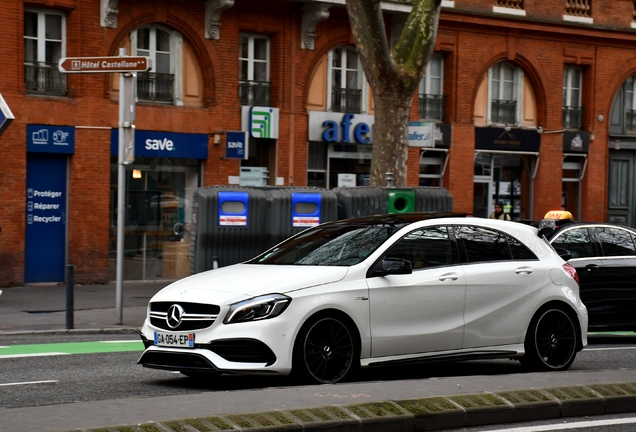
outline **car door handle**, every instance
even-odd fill
[[[595,264],[590,264],[586,266],[585,267],[586,271],[590,272],[598,270],[600,267],[599,265]]]
[[[458,279],[458,275],[455,273],[449,273],[439,276],[439,280],[443,282],[450,280],[451,281],[455,281]]]
[[[515,268],[515,273],[518,274],[531,274],[533,271],[534,270],[530,267],[526,266],[524,267],[520,267],[516,269]]]

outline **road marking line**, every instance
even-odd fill
[[[55,380],[43,380],[41,381],[22,382],[10,383],[0,383],[0,386],[11,386],[22,385],[41,384],[56,383],[59,381]]]
[[[98,341],[101,343],[139,343],[141,342],[140,339],[136,339],[132,340],[118,340],[102,341]]]
[[[87,342],[74,342],[41,344],[32,344],[9,346],[0,348],[0,359],[19,356],[77,354],[87,354],[104,353],[121,352],[144,351],[144,346],[142,340],[134,341],[109,341]]]
[[[584,351],[599,351],[618,350],[631,350],[636,349],[636,347],[617,347],[615,348],[589,348],[591,349],[585,348]]]
[[[70,355],[70,353],[60,352],[50,352],[46,353],[32,353],[18,354],[14,354],[0,355],[0,359],[3,358],[11,358],[32,357],[50,356],[65,355]]]
[[[617,419],[601,420],[576,422],[564,424],[556,424],[541,426],[519,427],[515,428],[495,429],[482,432],[544,432],[580,428],[584,428],[604,426],[636,423],[636,418],[621,418]]]

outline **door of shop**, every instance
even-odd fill
[[[44,282],[60,282],[64,281],[66,254],[67,210],[67,156],[63,154],[28,153],[27,162],[27,180],[25,250],[25,282],[29,283]]]
[[[624,224],[634,227],[634,215],[636,208],[636,201],[634,183],[634,172],[636,160],[636,151],[628,150],[610,150],[609,163],[609,182],[608,205],[608,222]]]

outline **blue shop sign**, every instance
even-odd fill
[[[226,158],[242,159],[247,160],[248,158],[248,132],[231,132],[227,131],[226,134]]]
[[[74,154],[74,137],[75,128],[67,126],[53,126],[49,125],[27,124],[27,152],[53,153],[70,154]]]
[[[208,134],[202,134],[183,133],[167,132],[135,130],[135,156],[155,157],[208,159]],[[118,148],[119,130],[115,128],[111,129],[111,155],[118,155]]]

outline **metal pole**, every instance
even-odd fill
[[[74,329],[74,265],[67,265],[66,268],[66,329]]]
[[[386,177],[387,187],[393,187],[393,180],[394,182],[393,172],[386,172],[385,175]]]
[[[120,325],[123,324],[123,286],[124,234],[125,212],[125,167],[124,163],[125,143],[124,133],[125,103],[124,91],[125,83],[124,73],[120,73],[119,100],[119,125],[118,134],[119,138],[118,147],[118,186],[117,201],[118,205],[117,230],[116,294],[116,324]],[[126,56],[126,48],[119,48],[119,56]]]

